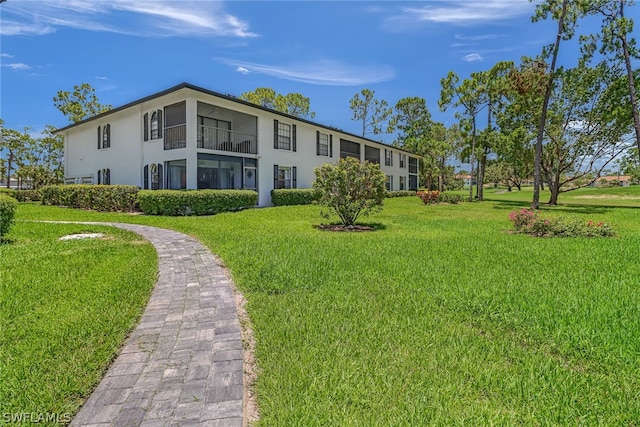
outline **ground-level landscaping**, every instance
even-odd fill
[[[570,206],[545,209],[545,216],[573,215],[596,222],[606,221],[616,230],[616,238],[540,238],[510,233],[509,212],[527,203],[510,200],[475,203],[425,205],[419,198],[386,199],[383,212],[365,219],[376,231],[364,233],[332,233],[315,228],[321,221],[316,205],[257,209],[208,217],[165,218],[111,213],[103,214],[27,204],[20,204],[16,219],[58,219],[135,222],[175,229],[196,236],[223,259],[246,298],[256,340],[259,371],[257,390],[263,425],[581,425],[633,425],[640,417],[640,365],[637,353],[640,336],[640,250],[640,209]]]
[[[80,225],[17,222],[10,231],[8,243],[0,245],[0,402],[0,424],[27,413],[31,420],[68,421],[98,382],[128,333],[136,325],[156,278],[157,261],[153,247],[135,234],[108,227]],[[102,238],[59,241],[60,237],[78,233],[103,233]]]

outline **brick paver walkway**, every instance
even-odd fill
[[[228,278],[210,251],[196,240],[182,233],[148,226],[116,223],[93,223],[103,225],[110,225],[138,233],[154,245],[159,256],[159,277],[141,321],[127,341],[121,352],[100,383],[72,422],[70,426],[178,426],[203,425],[232,427],[243,425],[243,352],[240,327],[233,293]]]

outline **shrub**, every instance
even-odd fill
[[[426,190],[422,191],[419,191],[415,194],[426,204],[430,204],[437,203],[439,200],[440,195],[439,191],[431,191]]]
[[[509,218],[513,223],[515,233],[521,233],[541,237],[610,237],[616,235],[610,224],[602,222],[596,223],[590,220],[586,222],[575,217],[567,218],[560,217],[556,219],[549,219],[539,218],[537,212],[527,209],[522,209],[517,211],[513,211],[509,214]]]
[[[444,193],[440,193],[438,197],[438,202],[456,204],[460,203],[464,201],[464,196],[460,195],[461,194]]]
[[[74,208],[89,209],[100,211],[132,211],[136,210],[138,188],[134,186],[124,185],[94,185],[80,184],[78,185],[58,185],[43,187],[41,191],[42,193],[42,204],[49,205],[66,206]]]
[[[14,197],[18,202],[41,201],[42,196],[40,190],[16,190]]]
[[[16,199],[15,194],[17,191],[18,190],[2,187],[4,188],[0,188],[0,195],[2,195],[3,194]]]
[[[389,198],[400,197],[407,197],[414,196],[416,195],[416,191],[410,190],[400,190],[398,191],[386,191],[385,196],[385,197]]]
[[[0,194],[0,241],[9,231],[14,222],[14,218],[15,212],[17,208],[17,200],[9,196],[4,194]]]
[[[313,188],[317,190],[320,195],[318,203],[327,208],[327,211],[321,211],[321,215],[328,219],[331,213],[336,214],[344,226],[353,226],[360,216],[366,216],[382,209],[385,193],[386,177],[378,164],[367,162],[360,163],[356,158],[341,158],[337,164],[326,164],[314,169],[316,179],[313,184]]]
[[[307,188],[303,189],[275,189],[271,191],[271,198],[273,206],[301,205],[312,204],[313,202],[318,200],[319,196],[318,192],[312,188]]]
[[[141,190],[138,194],[139,209],[146,214],[174,216],[181,215],[209,215],[256,206],[258,194],[251,190]]]

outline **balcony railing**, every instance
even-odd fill
[[[198,148],[248,154],[257,154],[257,139],[256,135],[214,127],[198,126]]]
[[[184,148],[186,147],[186,124],[182,124],[178,125],[164,128],[164,150],[168,150]]]

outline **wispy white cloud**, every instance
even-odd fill
[[[390,19],[427,23],[472,24],[479,24],[504,20],[531,13],[534,6],[527,0],[443,0],[436,2],[430,2],[426,5],[421,7],[403,7],[401,15],[392,16]]]
[[[249,74],[249,70],[248,69],[241,66],[238,66],[235,71],[239,73],[244,74],[244,75]]]
[[[216,36],[238,38],[254,37],[258,35],[249,29],[249,24],[237,17],[225,12],[222,1],[181,1],[177,2],[128,0],[112,0],[107,2],[90,0],[40,0],[36,2],[7,2],[3,7],[3,16],[0,34],[7,36],[12,35],[41,35],[54,32],[59,28],[73,28],[94,31],[146,36]]]
[[[15,70],[27,70],[32,69],[32,67],[24,63],[6,63],[1,65],[3,66],[1,67],[6,67]]]
[[[5,53],[0,53],[0,58],[11,58],[14,56],[6,53]]]
[[[95,76],[94,78],[97,80],[109,80],[109,78],[105,76]]]
[[[381,82],[390,80],[395,77],[395,71],[387,65],[371,64],[357,66],[333,60],[308,61],[304,63],[279,66],[222,59],[220,61],[236,67],[236,71],[241,68],[248,72],[264,74],[283,79],[318,85],[349,86],[354,86]]]
[[[454,37],[456,39],[466,41],[479,41],[499,38],[500,36],[496,34],[491,34],[471,35],[455,34]]]
[[[482,61],[483,59],[483,58],[480,54],[476,53],[473,53],[465,55],[463,59],[468,62]]]

